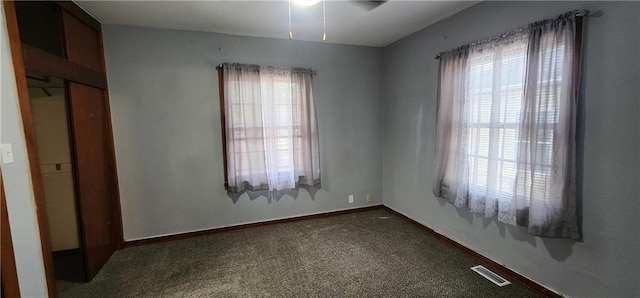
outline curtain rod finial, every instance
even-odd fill
[[[590,11],[585,9],[586,10],[579,10],[576,14],[576,16],[586,17],[590,15]]]

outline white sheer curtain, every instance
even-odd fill
[[[226,121],[226,147],[228,191],[237,193],[247,190],[265,190],[274,191],[302,187],[320,188],[320,170],[317,123],[312,88],[313,71],[308,69],[273,67],[262,67],[255,65],[223,64],[224,97]]]
[[[576,43],[576,16],[579,12],[575,11],[563,15],[556,19],[538,22],[498,37],[472,44],[441,54],[439,74],[440,78],[437,129],[436,170],[434,193],[437,197],[445,198],[458,207],[465,206],[488,217],[496,216],[501,223],[526,225],[531,234],[548,237],[579,238],[576,201],[576,130],[578,61],[574,47]]]

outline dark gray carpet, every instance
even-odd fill
[[[536,297],[534,293],[516,283],[500,288],[472,271],[470,267],[479,264],[476,260],[427,234],[403,220],[382,209],[358,213],[226,232],[210,236],[125,249],[117,252],[92,282],[84,284],[58,282],[60,297],[324,297]]]

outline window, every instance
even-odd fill
[[[221,110],[224,111],[223,122],[226,184],[229,192],[241,192],[247,190],[279,190],[300,187],[320,187],[320,177],[317,126],[312,90],[313,71],[305,69],[266,67],[236,64],[224,64],[220,71]]]
[[[458,207],[469,207],[472,212],[484,213],[486,217],[496,216],[500,222],[527,226],[531,234],[550,237],[580,238],[576,217],[576,125],[581,25],[580,12],[570,12],[555,19],[538,22],[521,29],[441,54],[436,150],[436,170],[434,193],[437,197],[447,199]]]
[[[470,192],[479,194],[486,193],[488,189],[488,183],[493,183],[497,197],[507,199],[513,191],[516,175],[516,161],[517,155],[521,105],[524,85],[524,67],[526,55],[526,42],[518,42],[506,47],[471,55],[469,59],[469,77],[468,96],[470,116],[466,122],[468,133],[467,149],[470,167]],[[494,62],[496,56],[502,57]],[[490,144],[495,144],[498,148],[494,148]],[[491,175],[493,182],[488,181]],[[498,97],[495,104],[494,97]]]

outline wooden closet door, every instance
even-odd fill
[[[88,281],[92,279],[122,243],[122,234],[115,173],[110,115],[107,94],[105,90],[70,81],[68,91],[76,167],[76,179],[83,249],[85,258],[85,267]],[[103,47],[102,49],[100,24],[90,17],[80,18],[64,10],[62,16],[65,40],[65,55],[67,60],[97,72],[104,74]]]
[[[114,219],[114,213],[109,184],[109,176],[107,160],[107,122],[105,110],[105,100],[103,90],[77,83],[69,82],[69,99],[71,112],[73,140],[76,160],[76,176],[83,248],[84,250],[87,277],[90,281],[108,260],[116,248],[116,241],[113,237]]]

